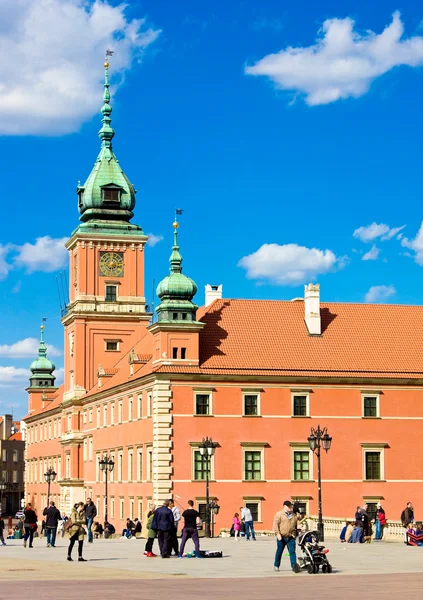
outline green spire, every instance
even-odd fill
[[[32,374],[30,378],[30,387],[54,387],[55,376],[53,374],[55,367],[54,363],[47,358],[47,348],[44,339],[44,325],[41,325],[40,342],[38,350],[38,358],[31,363],[30,368]]]
[[[144,236],[142,229],[137,225],[130,223],[135,205],[135,197],[136,191],[123,171],[112,149],[112,142],[115,132],[111,125],[111,118],[112,108],[110,104],[109,64],[107,57],[104,66],[104,85],[102,113],[102,126],[98,134],[101,141],[101,148],[93,169],[83,186],[78,184],[76,191],[79,197],[78,205],[81,223],[74,233],[124,234]]]
[[[178,231],[179,225],[177,221],[173,222],[174,234],[174,239],[170,261],[170,275],[164,278],[157,287],[157,294],[161,301],[160,305],[157,308],[158,322],[195,322],[196,313],[198,306],[191,301],[197,292],[197,287],[194,281],[188,277],[182,274],[182,257],[179,251],[178,238]]]

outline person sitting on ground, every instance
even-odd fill
[[[356,522],[350,537],[349,539],[349,543],[363,543],[364,541],[364,534],[362,521],[357,521],[359,522]]]
[[[150,510],[147,515],[147,541],[145,546],[144,555],[148,557],[156,557],[157,555],[153,553],[153,546],[154,540],[156,536],[156,532],[152,528],[152,524],[154,517],[154,510]]]
[[[135,526],[133,522],[130,518],[127,518],[126,522],[126,526],[122,531],[122,538],[130,539],[132,535],[132,529],[136,527]]]
[[[134,527],[133,527],[131,532],[134,539],[135,539],[137,534],[141,534],[142,529],[142,525],[140,520],[137,518],[135,518],[134,521]]]
[[[349,522],[346,522],[344,526],[341,531],[340,536],[340,541],[344,543],[347,541],[346,538],[346,533],[348,528]]]
[[[110,523],[107,521],[105,521],[104,524],[104,538],[107,539],[113,535],[114,535],[116,531],[114,526]]]
[[[104,531],[103,526],[98,522],[94,522],[93,527],[94,538],[97,539],[103,535]]]

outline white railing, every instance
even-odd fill
[[[355,518],[347,518],[343,519],[339,518],[323,518],[325,538],[331,539],[339,538],[340,533],[346,521],[354,522]],[[404,529],[402,526],[400,521],[388,521],[388,525],[384,527],[383,538],[385,541],[400,542],[404,542]],[[308,529],[317,529],[317,517],[311,516],[307,521]],[[375,532],[375,525],[372,523],[373,532]]]

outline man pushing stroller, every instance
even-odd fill
[[[306,517],[294,512],[292,504],[289,500],[284,501],[282,510],[277,512],[274,519],[273,528],[275,534],[277,538],[277,546],[274,563],[274,570],[278,572],[283,552],[286,546],[289,552],[291,567],[295,573],[299,573],[301,570],[300,566],[297,562],[296,553],[296,539],[298,524]]]

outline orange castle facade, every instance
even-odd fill
[[[64,330],[64,385],[54,386],[54,365],[47,360],[43,336],[38,359],[33,363],[26,423],[26,497],[40,513],[47,501],[46,469],[52,467],[58,476],[51,486],[51,497],[66,514],[75,502],[92,496],[101,520],[105,513],[105,481],[98,461],[107,454],[115,461],[108,484],[108,517],[118,531],[128,517],[143,517],[150,506],[173,496],[183,507],[190,498],[205,513],[205,466],[198,448],[204,437],[211,437],[217,446],[210,462],[210,495],[221,507],[215,523],[216,530],[231,526],[233,514],[243,505],[251,507],[258,531],[271,529],[273,517],[284,499],[299,500],[308,514],[317,515],[317,466],[307,441],[311,427],[326,426],[333,439],[331,450],[322,456],[322,481],[324,517],[352,517],[358,504],[382,502],[389,520],[398,518],[407,501],[414,501],[417,517],[423,509],[422,437],[419,425],[423,418],[423,374],[421,344],[423,306],[321,303],[319,285],[306,285],[304,298],[293,301],[254,301],[221,298],[221,288],[207,286],[205,307],[195,306],[196,284],[183,274],[175,221],[170,274],[160,283],[156,321],[148,311],[144,295],[144,249],[147,238],[139,227],[130,224],[135,193],[116,161],[111,146],[110,106],[106,76],[101,151],[92,174],[78,192],[81,223],[69,239],[70,300],[62,319]]]

